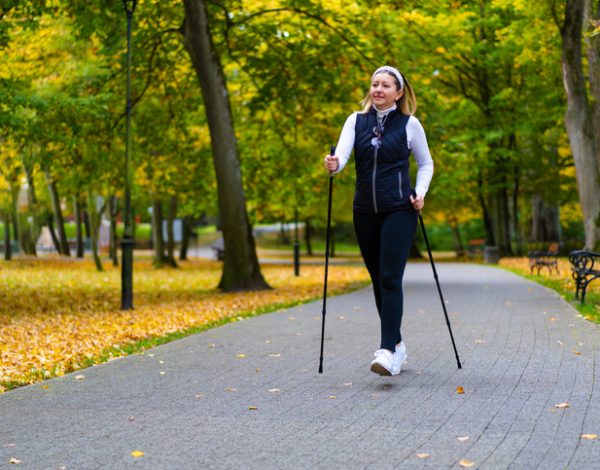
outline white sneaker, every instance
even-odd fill
[[[393,355],[393,360],[392,375],[398,375],[401,371],[403,363],[407,360],[407,356],[405,344],[402,340],[399,345],[396,345],[395,352]]]
[[[380,349],[374,352],[375,358],[371,364],[370,370],[375,373],[384,376],[388,376],[393,375],[393,370],[394,362],[393,358],[394,354],[390,351],[386,349]]]

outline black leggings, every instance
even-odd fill
[[[402,280],[408,256],[416,230],[417,222],[417,214],[413,208],[390,213],[368,214],[354,212],[354,224],[357,238],[362,255],[372,281],[376,304],[381,323],[381,347],[395,352],[395,345],[401,341],[401,335],[400,330],[403,312],[403,297]]]

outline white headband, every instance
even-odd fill
[[[393,75],[397,80],[400,86],[400,90],[403,90],[404,86],[404,81],[401,73],[396,68],[386,65],[379,68],[374,72],[372,76],[372,81],[376,75],[383,72],[389,73]]]

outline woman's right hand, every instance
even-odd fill
[[[339,160],[337,156],[333,155],[327,155],[324,160],[324,164],[325,168],[328,172],[331,175],[337,171],[339,167]]]

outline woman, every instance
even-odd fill
[[[372,76],[369,93],[363,101],[364,109],[349,116],[344,126],[334,155],[327,155],[324,161],[326,170],[332,175],[342,171],[349,159],[350,153],[354,150],[356,165],[356,187],[353,207],[355,231],[361,252],[372,281],[376,304],[381,324],[381,343],[371,364],[371,371],[381,375],[398,375],[407,357],[406,348],[400,332],[403,310],[402,280],[407,259],[417,226],[417,212],[423,209],[425,196],[433,174],[433,165],[424,130],[419,121],[412,115],[416,109],[416,99],[412,87],[398,70],[388,65],[377,69]],[[411,187],[409,172],[409,156],[412,152],[418,168],[414,193]]]

